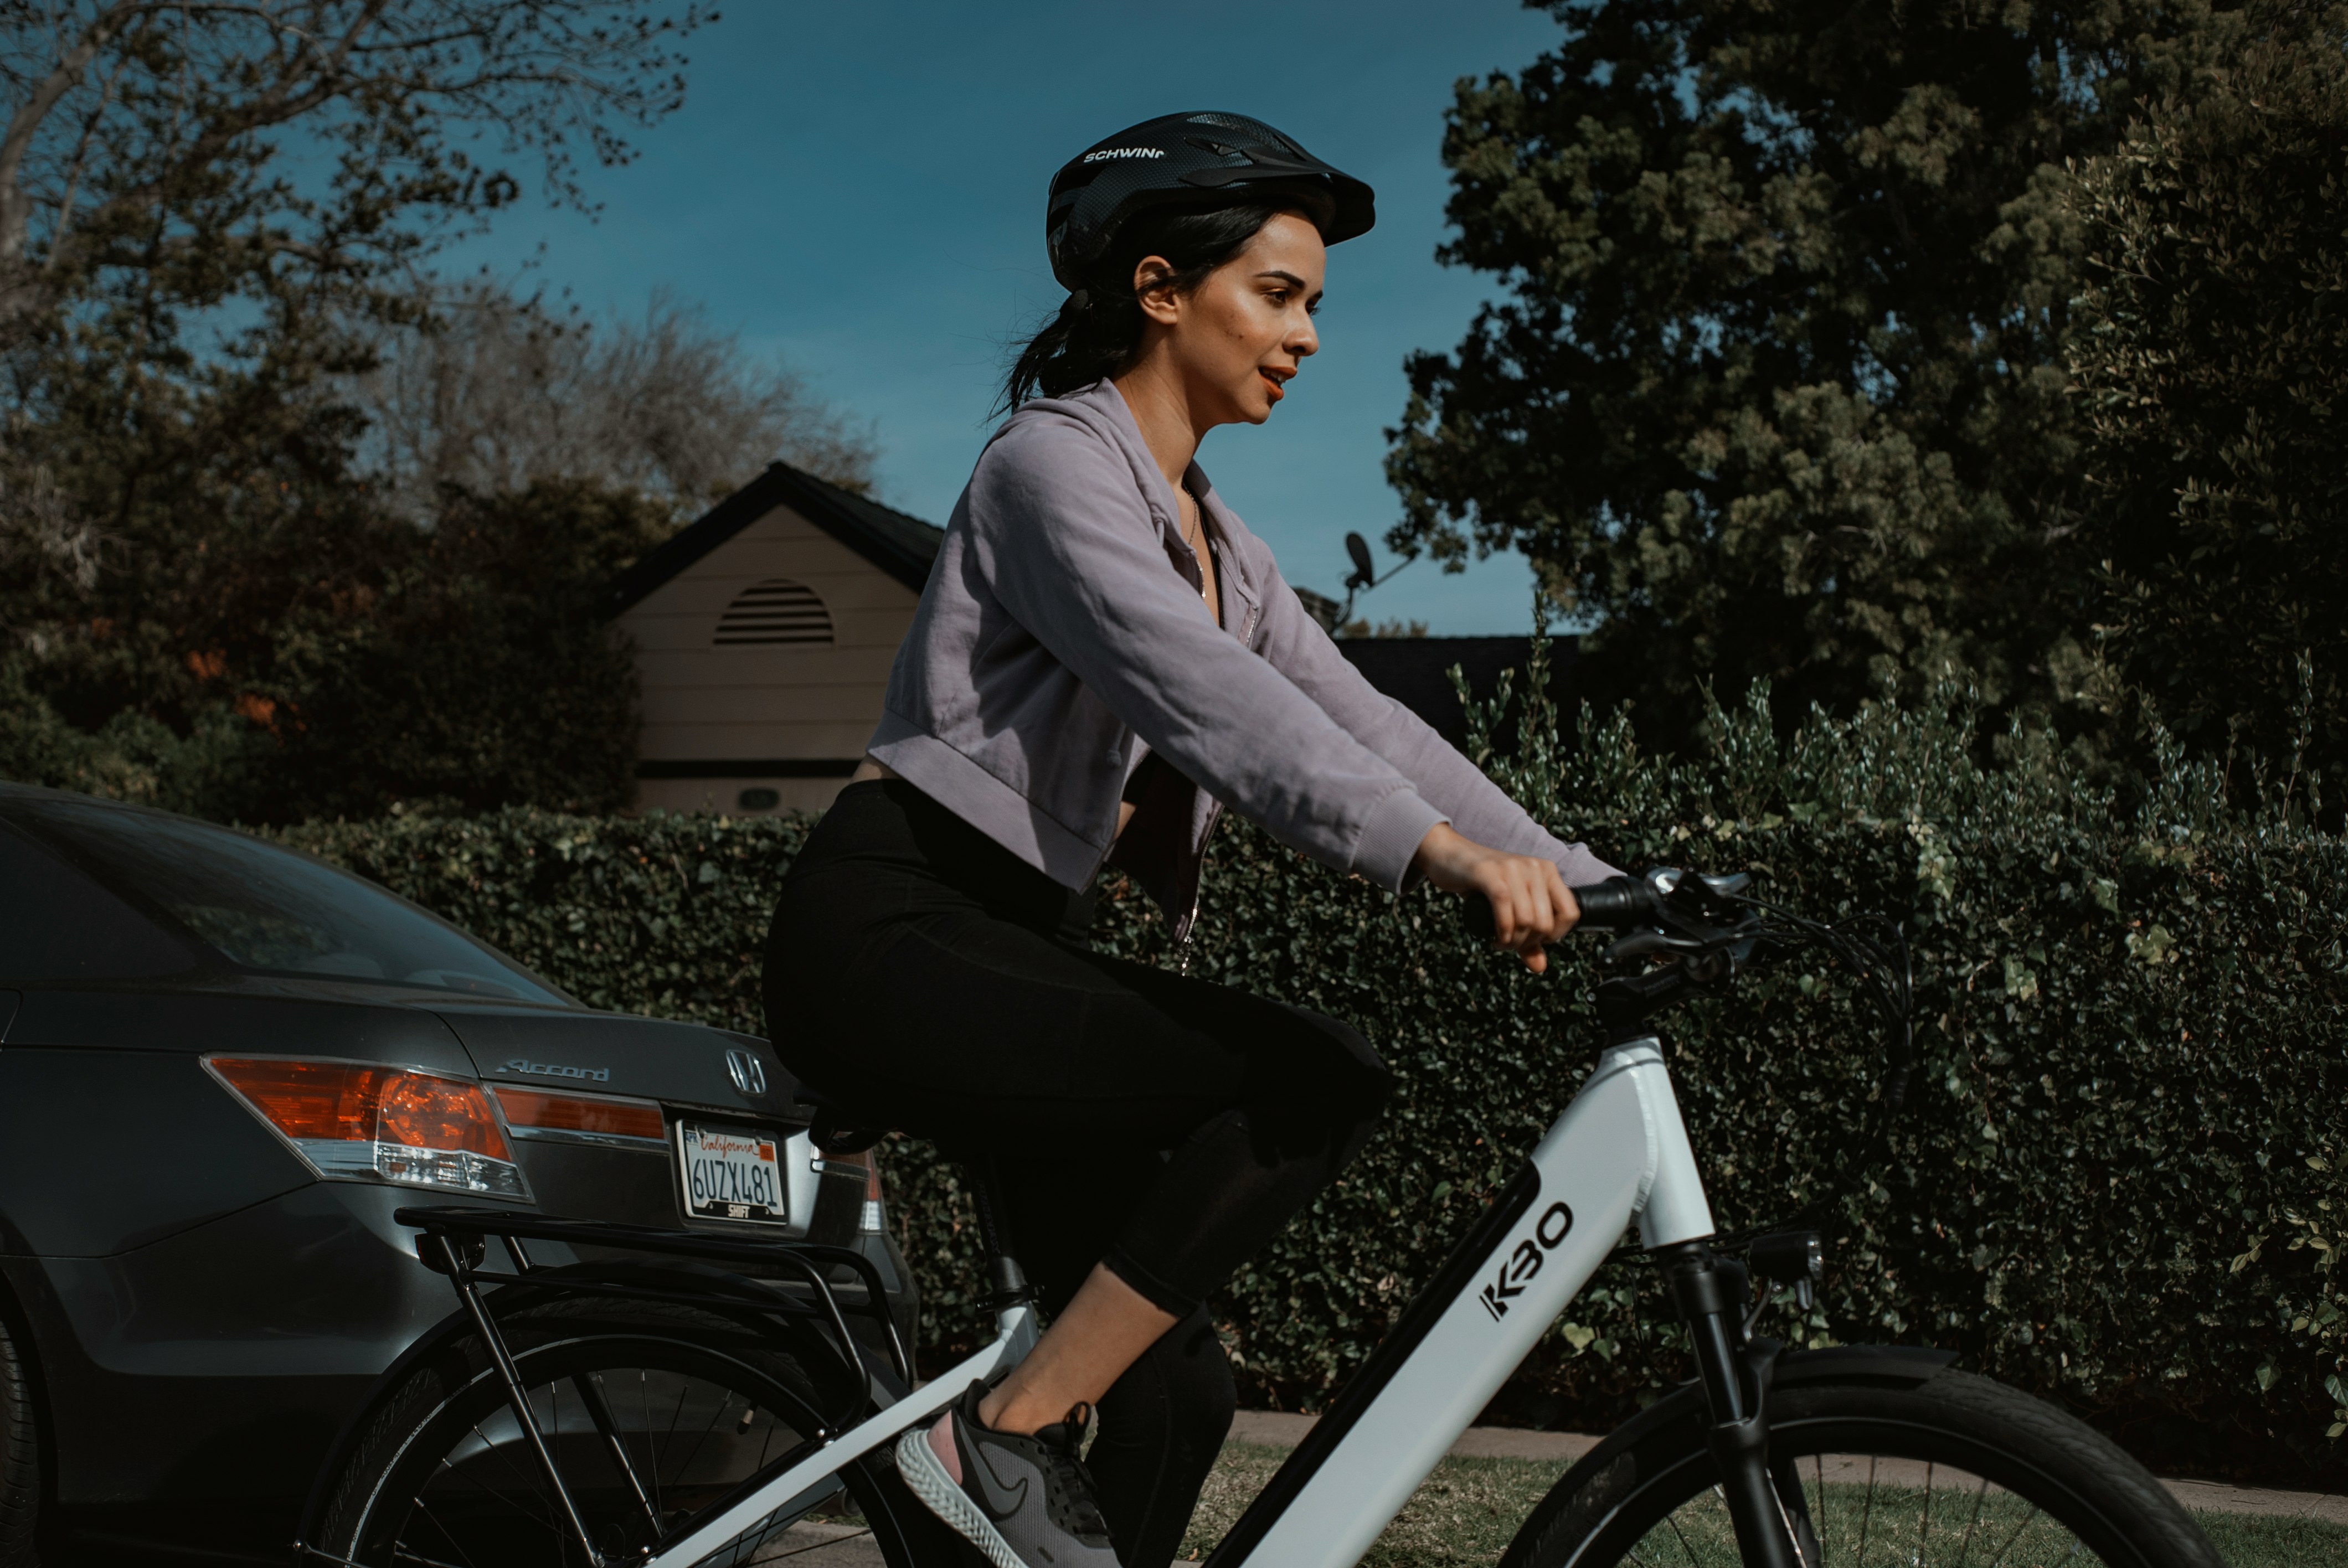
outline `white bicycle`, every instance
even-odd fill
[[[1754,1293],[1755,1272],[1808,1306],[1823,1261],[1816,1235],[1787,1231],[1749,1242],[1750,1269],[1723,1253],[1652,1019],[1682,999],[1731,984],[1740,966],[1794,946],[1823,946],[1859,976],[1890,1026],[1886,1105],[1897,1106],[1910,1060],[1904,948],[1797,918],[1747,897],[1745,879],[1660,871],[1579,890],[1585,927],[1622,931],[1608,958],[1671,960],[1604,982],[1597,999],[1611,1039],[1580,1092],[1208,1561],[1211,1567],[1343,1568],[1355,1563],[1631,1227],[1663,1272],[1691,1342],[1697,1378],[1624,1424],[1555,1483],[1501,1560],[1506,1568],[1686,1563],[1783,1568],[2099,1561],[2115,1568],[2222,1568],[2219,1554],[2157,1481],[2110,1442],[2060,1409],[1954,1367],[1950,1354],[1900,1347],[1794,1351],[1755,1333],[1775,1292]],[[1025,1355],[1041,1326],[1017,1264],[1001,1248],[983,1180],[978,1186],[997,1327],[991,1344],[917,1390],[869,1265],[856,1253],[453,1207],[403,1210],[424,1257],[450,1276],[462,1308],[390,1370],[330,1457],[304,1521],[301,1561],[366,1568],[675,1568],[771,1560],[785,1532],[812,1513],[858,1522],[899,1568],[973,1562],[893,1474],[893,1440]],[[695,1262],[531,1266],[532,1239],[685,1256]],[[871,1142],[824,1111],[817,1138],[838,1152]],[[484,1267],[489,1239],[500,1239],[513,1268]]]

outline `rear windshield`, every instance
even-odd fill
[[[65,981],[151,979],[197,968],[201,961],[199,952],[80,872],[4,823],[0,825],[0,981]]]
[[[14,803],[16,818],[65,847],[106,879],[153,903],[233,964],[263,972],[372,980],[466,994],[556,1003],[567,1001],[537,979],[451,925],[359,877],[243,835],[170,815],[69,800],[41,799]]]

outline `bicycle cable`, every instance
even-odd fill
[[[1728,897],[1767,918],[1745,920],[1733,928],[1715,931],[1703,948],[1744,958],[1766,947],[1789,951],[1808,948],[1821,948],[1853,975],[1875,1005],[1884,1026],[1885,1072],[1875,1098],[1880,1109],[1874,1118],[1867,1149],[1848,1169],[1859,1173],[1874,1167],[1889,1154],[1891,1128],[1904,1104],[1916,1063],[1913,1030],[1912,959],[1903,926],[1878,913],[1867,913],[1842,926],[1813,920],[1762,899],[1739,893]],[[1714,1237],[1709,1244],[1715,1251],[1735,1252],[1772,1233],[1810,1227],[1859,1188],[1856,1173],[1810,1199],[1787,1218]],[[1619,1245],[1604,1261],[1612,1263],[1645,1255],[1642,1245],[1634,1241]]]

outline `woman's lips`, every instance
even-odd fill
[[[1260,370],[1259,374],[1265,384],[1271,399],[1274,403],[1282,400],[1284,394],[1281,382],[1270,374]]]

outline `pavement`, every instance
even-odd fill
[[[2188,1507],[2214,1512],[2316,1520],[2348,1527],[2348,1496],[2242,1487],[2225,1482],[2164,1478],[2162,1484]],[[883,1559],[867,1533],[854,1527],[802,1522],[763,1549],[754,1562],[767,1564],[788,1557],[796,1568],[882,1568]],[[1450,1449],[1452,1456],[1521,1460],[1570,1465],[1598,1445],[1598,1437],[1504,1428],[1470,1428]],[[1293,1448],[1313,1427],[1314,1416],[1242,1410],[1236,1415],[1229,1440],[1265,1447]],[[1876,1480],[1889,1485],[1923,1484],[1926,1467],[1910,1461],[1874,1460]],[[1865,1481],[1870,1461],[1861,1457],[1828,1455],[1823,1460],[1827,1481]]]
[[[752,1563],[767,1564],[788,1557],[797,1568],[886,1568],[885,1559],[867,1530],[860,1526],[801,1522],[765,1545],[752,1560]]]

